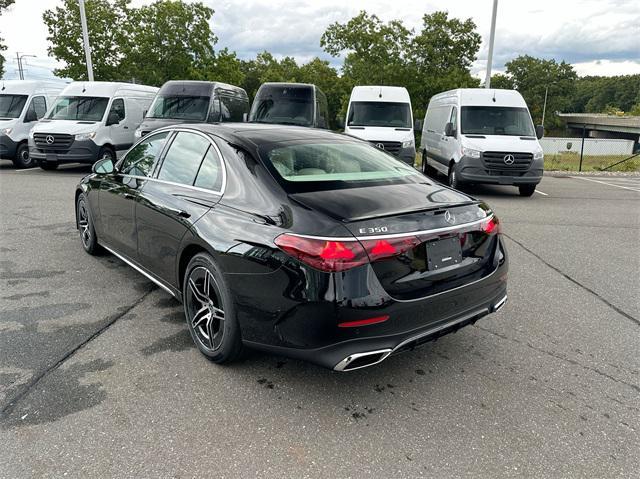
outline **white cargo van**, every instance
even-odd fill
[[[446,175],[450,186],[457,188],[464,183],[482,183],[517,186],[521,196],[531,196],[543,176],[543,152],[538,140],[543,134],[542,126],[534,127],[528,108],[520,93],[514,90],[488,89],[458,89],[434,95],[430,100],[423,125],[420,149],[423,159],[423,169],[425,173],[437,171]]]
[[[99,159],[109,159],[115,162],[118,154],[127,150],[134,142],[134,135],[159,88],[133,84],[109,82],[75,82],[70,84],[62,91],[44,119],[40,120],[32,129],[29,136],[29,146],[31,157],[38,162],[43,169],[55,169],[62,162],[94,163]]]
[[[349,135],[363,139],[397,157],[408,164],[413,165],[415,160],[415,146],[412,111],[409,93],[405,88],[392,86],[356,86],[352,90],[348,107],[345,124],[345,133]]]
[[[23,168],[34,166],[34,161],[29,157],[28,138],[29,132],[38,120],[45,116],[47,110],[61,90],[65,87],[65,83],[52,81],[8,80],[0,82],[0,159],[11,159],[16,167]]]

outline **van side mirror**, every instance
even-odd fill
[[[143,119],[145,118],[148,112],[148,110],[143,110]]]
[[[115,112],[111,112],[108,116],[106,124],[106,126],[115,125],[119,124],[120,123],[120,119],[119,115]]]
[[[422,132],[423,126],[423,121],[419,119],[414,121],[414,131],[418,133]]]
[[[542,125],[537,125],[535,128],[536,135],[537,139],[541,139],[544,135],[544,126]]]
[[[449,122],[445,124],[445,130],[444,132],[446,137],[452,137],[456,135],[456,131],[455,131],[453,123]]]
[[[109,159],[103,159],[98,161],[92,165],[92,169],[93,173],[100,175],[104,175],[113,173],[115,168],[113,162]]]
[[[338,128],[343,129],[345,128],[345,122],[343,118],[338,118],[336,123],[338,127]]]

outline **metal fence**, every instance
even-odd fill
[[[545,170],[595,171],[635,171],[640,170],[640,160],[637,142],[632,140],[603,138],[573,137],[545,137],[540,140],[545,156]]]

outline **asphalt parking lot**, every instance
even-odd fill
[[[624,177],[545,177],[533,198],[520,198],[513,187],[476,187],[468,191],[490,202],[501,219],[510,256],[509,302],[499,313],[415,351],[391,358],[376,367],[340,374],[298,361],[256,353],[237,365],[221,367],[209,363],[191,343],[179,303],[113,256],[90,257],[83,252],[74,225],[73,187],[89,169],[71,166],[49,173],[39,169],[15,171],[9,161],[0,163],[0,477],[371,477],[632,477],[640,470],[640,179]]]

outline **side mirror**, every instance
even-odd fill
[[[143,110],[143,119],[145,118],[148,112],[148,110]]]
[[[445,124],[445,130],[444,132],[446,137],[451,137],[455,136],[456,132],[455,132],[453,123],[449,122]]]
[[[418,119],[419,120],[415,120],[414,125],[414,131],[419,133],[422,132],[423,126],[423,121]]]
[[[106,126],[115,125],[120,123],[120,119],[119,115],[115,112],[111,112],[108,116],[106,124]]]
[[[536,135],[537,139],[541,139],[544,135],[544,126],[542,125],[537,125],[535,128]]]
[[[248,122],[248,113],[243,113],[242,118],[242,122]]]
[[[114,172],[114,166],[113,162],[109,159],[103,159],[98,161],[92,165],[92,171],[99,175],[103,175],[110,174]]]
[[[32,109],[28,109],[25,115],[24,119],[24,123],[28,123],[33,122],[38,120],[36,112]]]
[[[338,128],[343,129],[345,128],[345,122],[343,118],[338,118],[336,123],[338,127]]]

